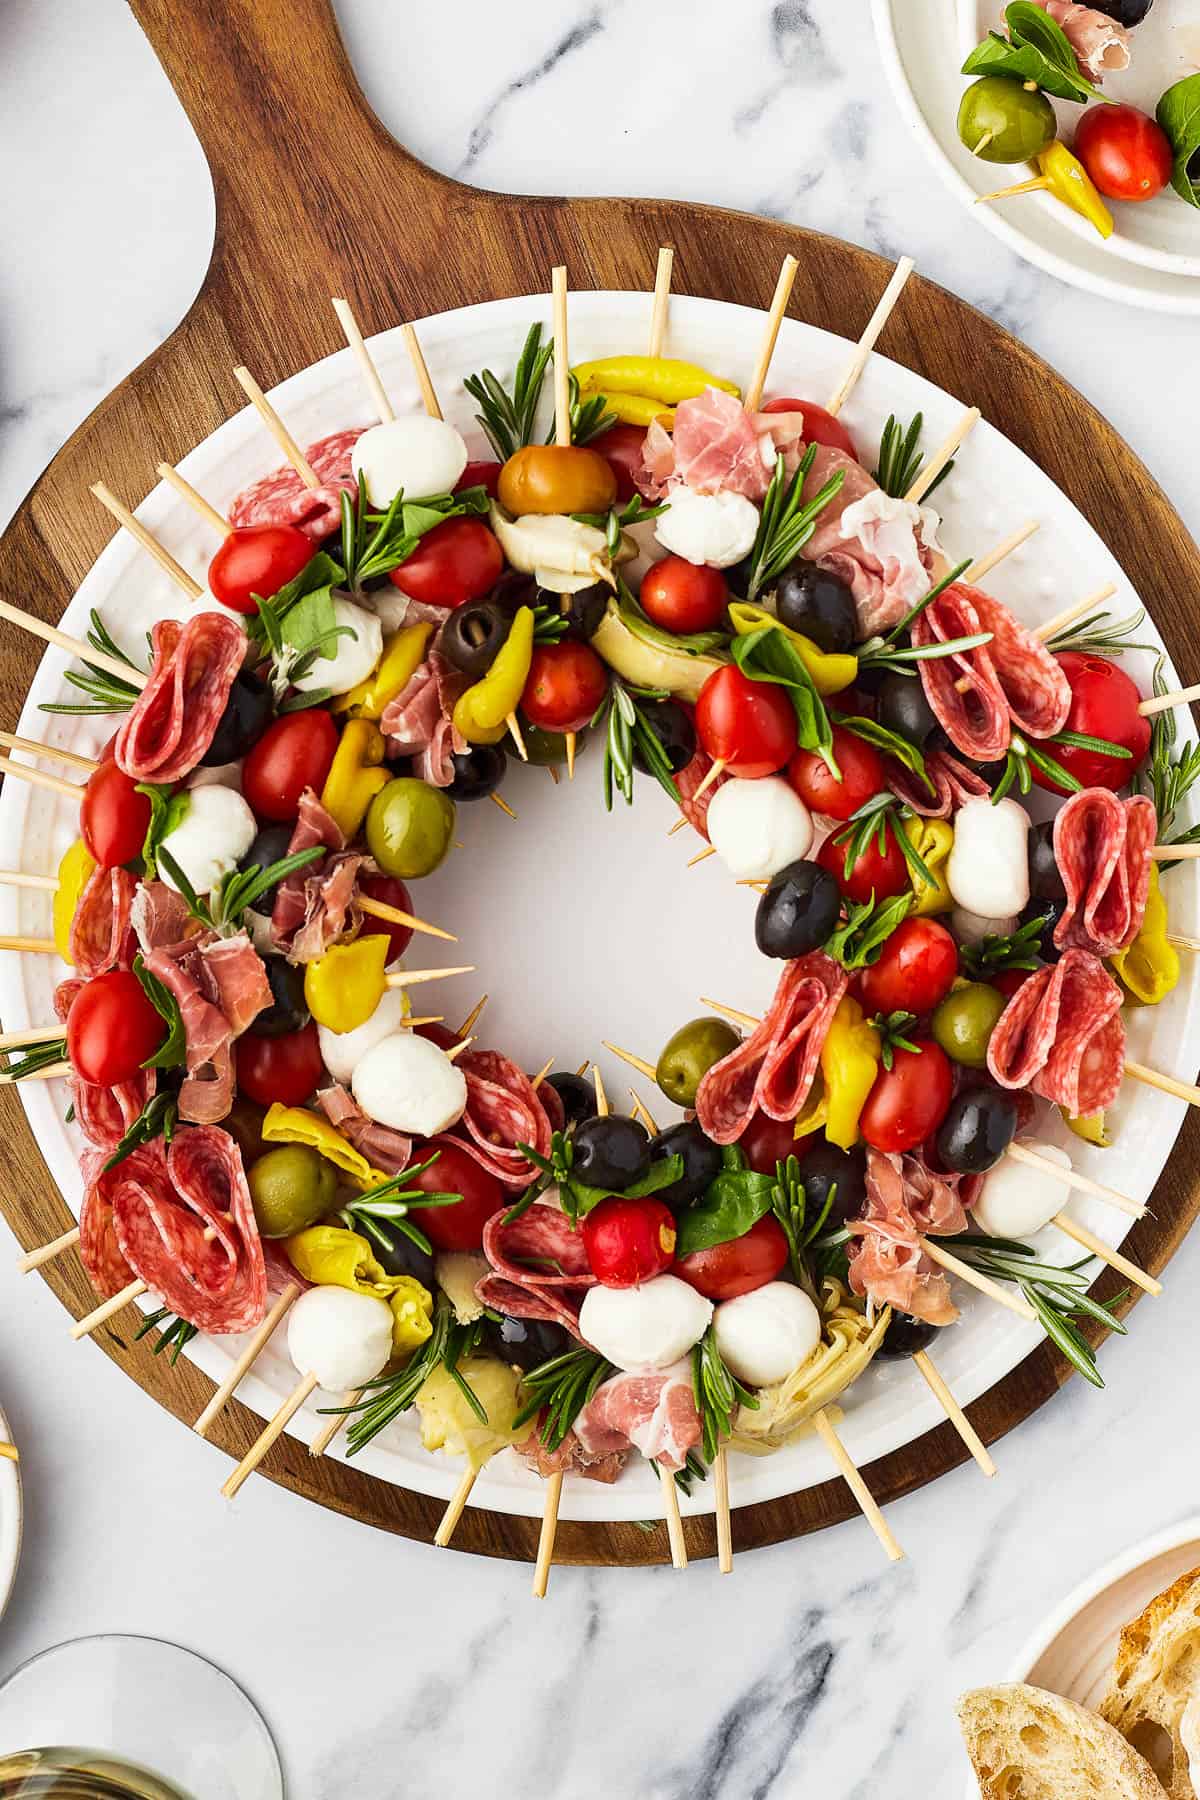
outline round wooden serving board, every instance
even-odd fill
[[[111,531],[86,489],[100,472],[130,504],[150,491],[157,457],[177,460],[245,403],[231,370],[245,361],[266,388],[342,345],[328,296],[346,294],[367,334],[430,313],[539,289],[553,264],[565,263],[574,288],[646,289],[660,243],[675,245],[675,290],[765,308],[785,252],[801,260],[790,309],[798,318],[854,339],[891,273],[878,257],[819,234],[701,205],[619,199],[525,198],[477,192],[429,171],[395,142],[368,108],[348,62],[327,0],[130,0],[204,147],[216,190],[216,245],[203,287],[182,325],[80,427],[31,491],[0,543],[0,595],[55,621]],[[887,353],[981,410],[1059,484],[1113,549],[1183,669],[1195,662],[1181,653],[1194,630],[1186,596],[1200,592],[1200,555],[1165,496],[1104,419],[1037,357],[983,316],[930,282],[914,278],[883,338]],[[399,1534],[429,1542],[444,1503],[384,1483],[282,1437],[263,1471],[306,1497]],[[0,1095],[7,1152],[0,1175],[0,1205],[24,1249],[46,1242],[73,1223],[40,1158],[11,1089]],[[1198,1212],[1200,1124],[1192,1111],[1154,1198],[1154,1212],[1133,1230],[1130,1253],[1147,1269],[1160,1273]],[[804,1493],[737,1510],[733,1533],[738,1550],[791,1538],[852,1516],[855,1506],[837,1479]],[[93,1340],[163,1405],[190,1424],[207,1400],[212,1384],[184,1359],[173,1370],[123,1334],[132,1312]],[[991,1443],[1051,1397],[1070,1369],[1046,1344],[970,1408],[977,1430]],[[665,1531],[563,1521],[555,1556],[565,1562],[629,1565],[665,1560]],[[882,1503],[922,1485],[964,1460],[960,1439],[947,1424],[867,1468],[867,1480]],[[531,1560],[538,1522],[469,1508],[456,1531],[455,1548]],[[0,717],[14,725],[40,650],[32,637],[7,629],[0,671]],[[95,1299],[74,1255],[56,1259],[42,1273],[76,1317]],[[242,1455],[262,1421],[234,1402],[212,1434],[232,1456]],[[711,1519],[685,1521],[690,1554],[713,1552]]]

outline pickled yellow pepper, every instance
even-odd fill
[[[946,867],[954,839],[953,829],[947,821],[913,816],[901,823],[908,840],[936,882],[932,887],[914,868],[909,871],[915,899],[910,916],[938,914],[951,911],[955,903],[948,885]]]
[[[347,841],[354,839],[361,828],[372,799],[393,778],[390,770],[382,766],[387,743],[378,726],[366,717],[349,719],[345,726],[320,796],[322,805],[338,825]]]
[[[304,981],[305,1001],[313,1018],[318,1024],[338,1033],[345,1033],[356,1029],[371,1017],[386,991],[385,967],[390,950],[390,938],[384,933],[371,933],[350,943],[332,945],[321,958],[306,965]]]
[[[523,605],[515,614],[509,634],[486,675],[461,695],[454,708],[453,724],[470,744],[497,744],[505,735],[508,718],[514,713],[522,695],[532,660],[534,622],[533,609]]]
[[[855,655],[823,652],[815,642],[785,625],[764,607],[751,602],[731,601],[727,609],[736,636],[747,636],[767,625],[775,626],[792,643],[803,661],[817,691],[823,697],[837,694],[852,684],[857,675],[858,664]]]
[[[1109,959],[1114,973],[1135,1000],[1144,1005],[1157,1005],[1177,985],[1180,975],[1179,957],[1167,937],[1168,917],[1166,903],[1161,891],[1158,870],[1152,863],[1145,910],[1140,930],[1130,946]]]
[[[428,622],[418,622],[403,627],[386,640],[380,661],[367,678],[345,693],[329,701],[330,711],[346,714],[378,721],[390,700],[400,694],[422,661],[434,626]]]

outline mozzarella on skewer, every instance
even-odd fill
[[[754,545],[759,523],[759,511],[746,496],[731,492],[704,494],[682,487],[671,492],[667,511],[656,522],[655,535],[665,549],[694,563],[720,568],[731,567],[749,554]]]
[[[405,1014],[405,997],[402,989],[387,989],[374,1011],[364,1023],[351,1031],[336,1032],[323,1025],[318,1025],[318,1039],[323,1061],[332,1078],[346,1087],[350,1085],[357,1067],[365,1055],[379,1043],[400,1031]]]
[[[392,1354],[392,1312],[385,1302],[377,1297],[334,1286],[316,1286],[303,1293],[290,1310],[288,1321],[288,1351],[299,1374],[316,1377],[318,1387],[335,1392],[360,1388],[379,1374]]]
[[[466,1077],[436,1044],[409,1031],[385,1037],[362,1056],[352,1074],[352,1095],[365,1112],[378,1123],[420,1137],[430,1137],[458,1122],[467,1106]]]
[[[1009,797],[994,804],[985,796],[965,800],[954,817],[954,838],[946,868],[947,884],[957,905],[970,913],[993,919],[1018,915],[1030,897],[1027,840],[1031,822],[1023,807]]]
[[[972,1221],[990,1235],[1015,1240],[1024,1240],[1043,1228],[1066,1204],[1070,1192],[1069,1179],[1060,1180],[1051,1173],[1004,1155],[985,1177],[980,1195],[971,1212]],[[1023,1146],[1068,1173],[1072,1167],[1069,1154],[1057,1145],[1031,1141]]]
[[[766,879],[790,863],[805,856],[812,843],[813,827],[809,809],[785,780],[775,776],[754,780],[729,780],[711,796],[706,822],[709,839],[723,863],[738,879]]]
[[[164,835],[161,846],[173,858],[197,895],[210,894],[249,851],[259,830],[253,813],[241,793],[221,785],[203,785],[189,790],[187,811],[178,825]],[[164,863],[158,870],[164,882],[175,891],[180,891]]]
[[[681,1279],[665,1273],[637,1287],[621,1289],[599,1285],[588,1290],[582,1304],[579,1327],[582,1337],[621,1370],[664,1369],[679,1361],[701,1338],[713,1315],[712,1303]]]
[[[816,1306],[800,1288],[786,1282],[774,1281],[718,1305],[713,1316],[717,1348],[734,1377],[750,1387],[764,1387],[782,1380],[809,1357],[821,1338],[821,1320]]]
[[[368,499],[373,507],[385,509],[401,491],[412,500],[452,492],[468,462],[467,446],[460,433],[447,422],[426,415],[387,421],[363,431],[351,452],[351,467],[355,476],[365,478]]]
[[[309,668],[293,679],[293,685],[302,692],[327,690],[333,695],[346,693],[364,681],[372,674],[382,655],[383,631],[378,617],[347,600],[333,598],[335,627],[346,634],[335,638],[329,648],[329,654],[317,656]]]

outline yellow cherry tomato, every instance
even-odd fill
[[[504,465],[499,476],[497,493],[500,503],[514,517],[529,514],[566,515],[607,512],[617,497],[617,481],[615,473],[601,453],[585,446],[531,445],[519,449]]]

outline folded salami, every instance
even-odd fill
[[[171,619],[159,620],[152,632],[153,661],[148,683],[121,726],[115,741],[115,757],[120,768],[136,782],[175,783],[191,772],[198,764],[212,742],[246,651],[247,641],[243,626],[223,614],[211,611],[196,614],[183,624]]]
[[[1158,817],[1152,801],[1143,795],[1122,799],[1106,788],[1092,788],[1073,794],[1056,816],[1053,836],[1054,854],[1066,891],[1066,907],[1054,930],[1054,942],[1058,948],[1077,947],[1104,958],[1129,947],[1139,932],[1145,913]]]
[[[304,455],[320,481],[317,488],[309,489],[296,471],[285,465],[263,477],[236,496],[229,509],[230,524],[236,527],[263,525],[294,525],[318,543],[340,527],[340,493],[357,494],[357,485],[351,466],[351,453],[362,429],[351,428],[328,435],[309,446]]]
[[[717,1144],[736,1142],[758,1110],[779,1121],[795,1119],[808,1096],[831,1019],[849,984],[844,968],[819,950],[786,964],[771,1005],[761,1022],[741,1044],[708,1070],[700,1082],[696,1098],[696,1115],[703,1130]]]
[[[1071,703],[1071,689],[1061,666],[1035,634],[1019,624],[1007,608],[983,590],[956,582],[929,604],[913,623],[910,636],[916,647],[990,631],[991,642],[967,651],[919,662],[920,676],[931,707],[956,749],[976,761],[990,762],[1007,755],[1014,725],[1028,736],[1045,739],[1064,727]]]
[[[467,1133],[462,1147],[483,1167],[509,1188],[525,1188],[538,1172],[516,1145],[523,1142],[545,1157],[551,1150],[551,1126],[547,1112],[524,1071],[497,1051],[466,1051],[456,1061],[466,1078],[468,1093],[467,1107],[458,1130]]]
[[[129,968],[138,946],[131,927],[131,908],[138,885],[137,877],[123,867],[95,869],[84,886],[70,928],[69,945],[71,960],[81,978],[87,979],[117,967]]]
[[[715,777],[697,798],[696,792],[712,768],[712,759],[698,746],[690,762],[673,777],[680,797],[681,811],[699,835],[707,838],[707,814],[713,796],[731,777],[723,772]]]
[[[596,1283],[596,1277],[591,1273],[581,1234],[559,1208],[536,1203],[508,1225],[503,1212],[497,1212],[484,1227],[482,1246],[491,1270],[476,1283],[476,1296],[483,1304],[514,1317],[557,1322],[583,1342],[577,1323],[584,1293]]]
[[[884,759],[887,784],[891,791],[915,813],[925,818],[948,819],[967,799],[986,797],[990,792],[987,781],[973,768],[949,751],[936,750],[926,753],[924,760],[928,783],[889,756]]]
[[[98,1150],[84,1152],[81,1161],[85,1192],[79,1216],[79,1252],[82,1263],[99,1296],[103,1299],[110,1298],[123,1290],[135,1277],[121,1250],[113,1222],[111,1188],[115,1171],[104,1174],[105,1152]],[[127,1161],[143,1157],[147,1152],[138,1149]]]
[[[988,1045],[988,1069],[1003,1088],[1029,1088],[1079,1118],[1112,1105],[1123,1078],[1125,1035],[1120,1013],[1122,998],[1119,987],[1094,955],[1077,948],[1068,948],[1056,964],[1039,969],[1012,997],[995,1027]]]

